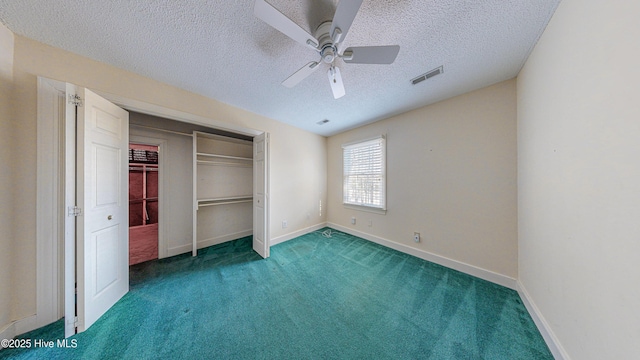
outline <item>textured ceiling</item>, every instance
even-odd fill
[[[561,0],[365,0],[341,46],[401,45],[398,57],[392,65],[346,64],[338,59],[347,95],[334,100],[328,81],[326,65],[292,89],[281,86],[281,82],[304,65],[319,58],[313,50],[299,44],[253,16],[253,0],[200,0],[196,1],[134,0],[0,0],[0,20],[15,33],[94,59],[323,135],[329,135],[502,81],[516,76]],[[274,6],[312,34],[320,23],[333,17],[338,0],[267,0]],[[411,79],[441,65],[445,68],[443,74],[414,86]],[[315,124],[322,119],[330,119],[326,125]]]

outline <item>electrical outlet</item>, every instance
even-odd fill
[[[306,219],[309,220],[310,220],[310,213],[307,213],[306,215]]]
[[[372,227],[372,219],[369,219],[368,222],[368,227]]]
[[[420,233],[416,232],[414,232],[414,234],[413,238],[416,243],[419,243],[420,241]]]
[[[355,217],[351,217],[351,224],[354,225],[356,224],[356,219]]]
[[[288,225],[287,220],[283,220],[282,223],[282,227],[283,229],[287,228]]]

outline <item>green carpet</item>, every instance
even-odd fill
[[[272,247],[270,259],[263,260],[251,250],[251,237],[202,249],[195,259],[187,254],[135,265],[131,269],[131,291],[88,330],[71,338],[77,341],[77,348],[7,349],[0,351],[0,358],[11,357],[23,359],[116,359],[120,358],[143,359],[159,358],[176,359],[220,358],[229,359],[553,359],[540,334],[515,291],[473,277],[334,230],[331,238],[326,238],[318,231]],[[63,325],[61,321],[20,336],[26,339],[59,339],[63,337]]]

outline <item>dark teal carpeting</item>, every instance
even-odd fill
[[[0,356],[33,359],[73,358],[190,359],[210,358],[233,359],[553,359],[540,334],[515,291],[416,258],[337,231],[328,239],[318,231],[272,247],[271,258],[263,260],[251,250],[251,237],[203,249],[196,258],[186,255],[139,264],[131,268],[131,291],[88,330],[73,337],[79,345],[74,349],[8,349],[0,351]],[[27,339],[57,339],[63,336],[63,320],[21,336]]]

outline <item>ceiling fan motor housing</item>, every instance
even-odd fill
[[[336,57],[338,52],[336,47],[330,35],[330,31],[332,23],[332,21],[325,21],[318,26],[315,33],[315,37],[319,42],[319,46],[318,48],[323,62],[330,64],[333,62]]]

